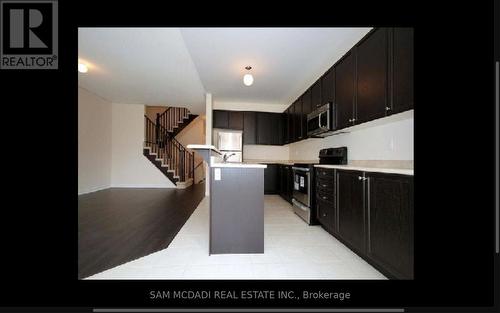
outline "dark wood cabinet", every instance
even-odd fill
[[[264,194],[278,194],[279,192],[279,185],[278,174],[279,164],[267,164],[267,168],[264,169]]]
[[[387,81],[388,65],[388,28],[378,28],[360,42],[356,48],[356,65],[357,73],[355,113],[355,124],[359,124],[385,116],[388,109],[387,93],[388,85]]]
[[[316,216],[320,224],[329,232],[333,234],[337,231],[336,227],[337,221],[337,211],[335,201],[335,171],[332,169],[316,168],[315,174],[316,180],[316,198]]]
[[[413,33],[413,28],[395,28],[390,31],[391,38],[390,43],[391,48],[390,50],[392,54],[390,60],[393,60],[390,64],[391,84],[392,96],[390,109],[390,113],[397,113],[414,108],[414,89],[413,87],[414,81],[413,77],[414,73],[414,46],[413,42],[414,38]]]
[[[256,113],[254,112],[244,112],[243,115],[243,144],[256,144],[257,142],[257,134],[256,117]]]
[[[292,143],[297,141],[297,139],[295,129],[295,106],[296,102],[294,102],[289,108],[289,142]]]
[[[282,128],[283,144],[287,144],[290,143],[289,132],[290,132],[289,115],[289,107],[282,115],[282,120],[283,124]]]
[[[302,127],[303,129],[302,114],[302,99],[300,98],[295,101],[294,108],[294,127],[295,135],[294,137],[296,141],[298,141],[303,139],[303,134]]]
[[[335,99],[337,118],[337,129],[353,126],[355,99],[355,60],[354,50],[351,50],[338,62],[335,68]]]
[[[364,254],[366,250],[365,212],[364,201],[364,192],[365,192],[363,176],[363,172],[354,171],[336,170],[337,206],[338,212],[337,227],[337,232],[341,239],[348,243],[357,253]]]
[[[213,128],[222,128],[226,129],[229,128],[229,111],[218,110],[214,110],[213,113]]]
[[[273,124],[272,113],[264,112],[257,112],[257,144],[266,145],[271,145],[273,141],[273,136],[272,132]]]
[[[322,89],[322,82],[320,77],[314,84],[313,84],[310,90],[311,90],[311,107],[309,110],[311,111],[324,104],[322,100],[322,93],[321,95]]]
[[[414,222],[413,215],[413,178],[408,176],[374,173],[367,173],[367,181],[368,199],[367,204],[368,234],[368,256],[380,266],[390,272],[393,276],[404,279],[413,279],[413,226]]]
[[[279,192],[281,197],[290,203],[291,203],[292,198],[293,184],[293,176],[292,172],[291,167],[290,165],[280,164],[279,167],[279,183],[280,181]]]
[[[312,94],[311,89],[308,89],[302,96],[301,98],[302,102],[302,114],[301,118],[302,124],[302,138],[307,138],[307,115],[313,111],[313,108],[311,100],[312,99],[311,94]]]
[[[239,130],[243,130],[244,122],[244,112],[238,111],[229,111],[229,115],[228,128],[231,129]]]
[[[335,69],[332,67],[322,76],[321,81],[321,104],[323,105],[327,103],[331,103],[331,105],[334,101],[334,97],[335,77]]]

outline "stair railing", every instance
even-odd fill
[[[156,120],[156,125],[160,125],[166,129],[171,132],[173,131],[175,127],[178,127],[179,123],[182,123],[184,117],[188,115],[189,111],[188,109],[179,107],[169,107],[162,113],[157,113]]]
[[[155,123],[145,115],[145,145],[151,147],[151,151],[157,154],[157,158],[162,159],[162,164],[167,164],[170,170],[174,170],[174,175],[179,177],[180,182],[190,178],[194,178],[194,152],[191,152],[178,141],[176,139],[169,135],[167,129],[161,125]]]

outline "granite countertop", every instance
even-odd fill
[[[409,175],[413,176],[414,174],[414,170],[412,169],[393,168],[373,167],[366,167],[347,165],[336,165],[320,164],[322,165],[317,164],[319,165],[314,165],[315,167],[324,168],[342,169],[347,170],[352,170],[370,172],[391,173],[396,174]]]

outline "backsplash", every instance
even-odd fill
[[[318,154],[319,150],[325,148],[346,146],[348,149],[348,162],[353,164],[359,162],[372,165],[376,164],[383,165],[378,167],[392,167],[397,164],[404,168],[409,168],[413,166],[414,153],[413,146],[413,114],[412,112],[403,119],[384,124],[356,130],[349,133],[339,134],[323,138],[312,138],[288,145],[289,147],[289,160],[318,160]]]

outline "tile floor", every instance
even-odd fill
[[[265,195],[265,254],[208,255],[208,209],[209,199],[205,197],[169,246],[165,249],[89,277],[86,279],[387,279],[383,275],[324,230],[319,226],[309,226],[293,213],[292,206],[277,195]]]

